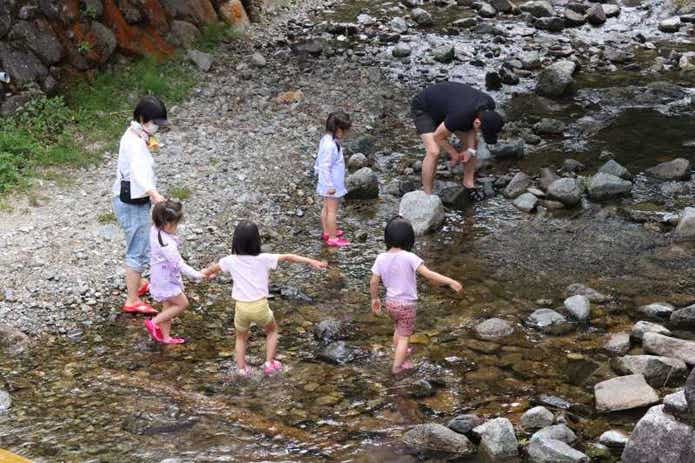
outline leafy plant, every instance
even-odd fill
[[[169,196],[175,199],[182,201],[189,199],[192,193],[190,189],[184,186],[175,186],[168,189]]]
[[[91,50],[91,44],[86,41],[82,41],[78,46],[78,51],[81,55],[85,55],[89,53]]]
[[[117,220],[115,214],[112,212],[105,212],[107,213],[102,213],[97,216],[97,222],[100,224],[104,225],[114,223],[116,223]]]

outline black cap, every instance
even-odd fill
[[[502,117],[498,112],[490,110],[485,110],[480,113],[481,129],[483,137],[487,145],[496,144],[498,140],[498,135],[504,125],[504,121]]]
[[[160,126],[165,126],[169,125],[167,118],[167,112],[166,107],[160,99],[151,95],[149,95],[142,98],[139,102],[134,111],[133,119],[139,123],[141,118],[146,122],[152,122]]]

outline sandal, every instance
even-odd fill
[[[149,290],[150,290],[150,286],[149,282],[146,282],[143,286],[139,288],[138,293],[138,297],[143,297],[148,294]]]
[[[160,343],[168,345],[176,345],[185,343],[187,341],[183,338],[173,337],[169,337],[171,338],[159,340]]]
[[[336,237],[339,237],[337,238],[344,236],[344,231],[342,230],[337,230],[336,233]],[[329,235],[325,233],[323,233],[321,237],[321,238],[323,241],[327,241],[329,239]]]
[[[121,310],[126,313],[135,313],[149,315],[153,315],[158,314],[158,311],[149,305],[141,301],[129,306],[125,304]]]
[[[252,371],[251,370],[247,365],[245,368],[241,369],[237,369],[237,373],[240,377],[247,378],[251,375]]]
[[[325,241],[326,245],[329,247],[344,247],[350,245],[349,241],[342,238],[336,238],[334,239],[329,239]]]
[[[482,189],[483,188],[469,188],[471,189],[467,189],[470,200],[474,202],[478,202],[482,201],[487,197]]]
[[[276,360],[272,360],[274,361],[271,363],[266,362],[264,365],[264,372],[266,376],[270,376],[275,374],[281,372],[282,368],[282,363]]]
[[[394,375],[398,375],[411,372],[415,367],[413,363],[408,360],[407,360],[401,364],[399,368],[398,366],[393,373]]]
[[[154,341],[158,342],[162,342],[162,335],[160,330],[154,323],[151,319],[149,319],[144,321],[144,324],[148,332]]]

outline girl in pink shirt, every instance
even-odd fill
[[[232,297],[236,301],[234,322],[236,334],[235,357],[240,375],[246,377],[251,373],[246,361],[246,354],[250,325],[255,324],[264,328],[267,337],[266,358],[264,373],[269,376],[282,370],[282,364],[275,357],[279,335],[276,321],[267,301],[269,294],[269,275],[271,270],[275,270],[279,262],[301,263],[309,265],[316,269],[325,269],[328,264],[317,260],[290,254],[273,254],[261,253],[261,240],[257,225],[248,221],[242,221],[236,226],[233,237],[232,255],[225,257],[202,272],[212,278],[221,271],[230,274],[233,280]]]
[[[399,216],[391,220],[385,228],[385,240],[388,251],[378,255],[372,268],[372,275],[370,283],[371,303],[372,310],[376,315],[382,311],[382,305],[379,293],[379,286],[381,281],[386,289],[385,308],[394,323],[393,344],[395,351],[392,373],[397,374],[412,369],[413,365],[409,360],[409,337],[413,334],[416,316],[417,292],[416,275],[420,274],[435,285],[447,285],[458,294],[462,289],[462,285],[457,281],[428,269],[420,258],[411,252],[415,237],[413,228],[409,221]]]

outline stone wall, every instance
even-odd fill
[[[201,28],[222,20],[236,27],[245,28],[249,22],[245,7],[258,14],[264,0],[0,0],[0,85],[2,89],[0,100],[2,115],[11,112],[31,95],[42,92],[53,94],[58,90],[59,84],[73,76],[101,67],[117,55],[167,57],[179,47],[190,47],[200,35]]]

